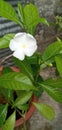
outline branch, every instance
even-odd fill
[[[11,54],[7,56],[1,60],[0,61],[0,66],[3,62],[4,64],[4,61],[12,57],[14,55],[12,54]]]

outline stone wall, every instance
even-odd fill
[[[39,9],[41,16],[48,18],[49,17],[53,17],[55,15],[62,15],[62,0],[34,0],[35,3]]]

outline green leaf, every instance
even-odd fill
[[[11,68],[5,66],[4,68],[3,66],[2,74],[8,73],[9,72],[13,72]]]
[[[40,103],[33,103],[34,105],[45,118],[49,120],[53,120],[55,115],[55,113],[52,107],[46,104]]]
[[[0,87],[3,87],[8,89],[19,90],[24,90],[28,91],[31,90],[35,90],[36,89],[29,78],[23,74],[22,73],[10,72],[1,76],[0,77]]]
[[[29,104],[27,103],[28,104],[24,104],[16,107],[19,107],[17,108],[23,111],[24,112],[26,112],[29,108]]]
[[[4,105],[0,104],[0,128],[1,128],[6,119],[7,113],[8,104]]]
[[[30,90],[29,92],[25,92],[20,95],[15,101],[13,105],[13,107],[19,107],[19,109],[21,105],[26,104],[29,99],[31,98],[32,94],[32,92]]]
[[[12,38],[13,38],[15,34],[9,33],[11,34],[7,34],[5,35],[1,38],[0,39],[0,49],[4,48],[9,47],[9,43]]]
[[[60,53],[60,50],[62,50],[62,42],[61,41],[57,41],[53,43],[47,47],[42,56],[43,61],[45,61],[50,60],[52,57],[55,58],[53,57]]]
[[[48,26],[49,26],[49,25],[48,21],[44,18],[39,18],[38,22],[39,20],[39,22],[44,24]]]
[[[62,76],[62,58],[60,56],[56,56],[55,58],[57,69],[60,75]]]
[[[55,88],[52,86],[51,86],[44,84],[41,83],[40,85],[48,94],[49,95],[55,100],[58,102],[62,103],[62,91],[57,88]]]
[[[21,72],[28,76],[33,82],[33,76],[30,64],[28,63],[27,59],[26,59],[22,61],[16,58],[13,58],[15,63],[21,70]]]
[[[0,16],[1,16],[15,22],[21,25],[22,27],[22,23],[20,22],[15,10],[14,9],[9,3],[4,1],[0,1]]]
[[[61,89],[62,87],[62,78],[58,78],[54,80],[50,78],[50,79],[45,80],[43,83],[44,84],[49,86],[53,86],[51,87],[56,88]]]
[[[31,64],[37,64],[37,54],[36,53],[30,57],[27,57],[27,61]]]
[[[24,22],[24,15],[23,8],[20,2],[18,2],[18,12],[22,22]]]
[[[0,88],[0,92],[4,97],[7,101],[9,101],[13,102],[14,100],[14,95],[13,97],[14,91],[6,88]],[[13,72],[11,68],[7,67],[3,67],[2,74],[2,75],[6,73],[7,74],[9,72]],[[4,91],[3,92],[3,90],[4,90]]]
[[[2,130],[10,130],[8,129],[13,130],[14,130],[15,120],[15,111],[6,121],[6,122],[3,127]]]
[[[36,27],[38,24],[38,23],[42,22],[43,23],[47,23],[45,19],[39,17],[39,12],[37,8],[34,4],[30,3],[31,4],[27,4],[24,8],[24,23],[26,31],[32,34],[34,34]]]
[[[14,91],[13,90],[4,88],[0,88],[0,92],[4,97],[7,101],[9,101],[13,102],[14,100],[14,95],[13,97]]]

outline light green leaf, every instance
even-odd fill
[[[60,56],[56,56],[55,58],[57,69],[60,75],[62,76],[62,58]]]
[[[1,76],[0,77],[0,87],[2,87],[15,90],[24,90],[28,91],[31,90],[35,90],[36,89],[29,78],[25,75],[21,73],[11,72],[8,73]]]
[[[18,12],[22,22],[24,22],[24,15],[23,8],[20,2],[18,2]]]
[[[32,94],[32,92],[30,91],[26,92],[26,91],[20,95],[15,101],[13,105],[13,107],[19,107],[20,109],[20,106],[26,103],[27,103],[27,101],[31,98]]]
[[[50,78],[50,79],[45,80],[43,83],[43,84],[50,86],[52,86],[54,88],[58,88],[58,89],[62,88],[62,78],[58,78],[54,80]]]
[[[7,113],[8,104],[4,105],[0,104],[0,128],[1,128],[6,119]]]
[[[15,34],[9,33],[11,34],[7,34],[5,35],[1,38],[0,39],[0,49],[2,49],[8,47],[9,47],[9,43],[12,38],[13,38]]]
[[[29,104],[27,103],[22,105],[21,105],[17,107],[19,109],[23,111],[24,112],[26,112],[29,108]]]
[[[47,47],[42,56],[43,61],[46,61],[51,59],[55,57],[53,56],[55,56],[60,53],[60,50],[62,50],[62,42],[61,41],[57,41],[53,43]]]
[[[44,18],[40,18],[39,16],[38,22],[42,23],[48,26],[49,26],[49,25],[48,21]]]
[[[38,24],[39,23],[41,22],[45,24],[48,23],[45,21],[48,21],[42,18],[40,18],[38,9],[37,8],[34,4],[30,3],[31,4],[27,4],[24,8],[24,23],[26,31],[32,34],[34,34],[36,27]]]
[[[16,116],[15,118],[15,111],[6,121],[6,122],[3,127],[2,130],[10,130],[8,129],[13,130],[14,130],[15,120]]]
[[[22,23],[20,22],[15,10],[14,9],[8,2],[1,0],[3,1],[0,0],[0,16],[1,16],[15,22],[21,25],[22,27]]]
[[[36,108],[38,109],[42,116],[43,115],[46,119],[50,120],[53,120],[55,115],[55,113],[52,107],[46,104],[40,103],[33,103]]]
[[[62,103],[62,93],[60,89],[56,88],[55,88],[52,86],[51,86],[44,84],[41,83],[40,85],[48,94],[49,95],[55,100],[58,102]]]

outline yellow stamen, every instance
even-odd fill
[[[26,48],[26,45],[24,44],[21,46],[24,48]]]

